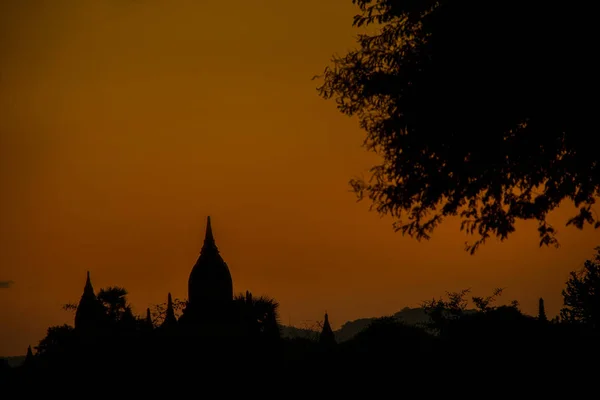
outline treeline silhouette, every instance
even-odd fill
[[[0,376],[6,387],[21,388],[35,385],[46,390],[63,390],[74,385],[108,385],[143,389],[145,380],[173,381],[180,388],[211,387],[243,392],[269,392],[268,385],[284,384],[289,388],[325,386],[350,393],[360,387],[378,386],[382,382],[402,382],[406,385],[437,383],[426,390],[444,390],[474,383],[499,385],[497,389],[528,384],[540,384],[550,391],[558,389],[570,373],[579,378],[578,386],[594,383],[583,378],[587,374],[593,375],[598,373],[600,292],[600,246],[595,256],[584,263],[583,269],[572,272],[563,291],[564,307],[559,315],[549,319],[546,314],[543,299],[539,299],[539,311],[537,316],[524,315],[516,301],[508,305],[496,305],[502,290],[498,289],[488,297],[469,297],[470,291],[447,293],[445,297],[424,302],[423,307],[429,319],[421,324],[409,324],[394,317],[377,318],[355,336],[345,341],[337,341],[326,314],[318,334],[292,338],[282,336],[277,301],[267,297],[255,297],[249,292],[235,296],[226,309],[219,310],[223,317],[219,322],[190,327],[182,323],[181,311],[185,309],[185,301],[173,301],[169,293],[167,302],[148,309],[143,316],[133,314],[125,288],[111,287],[99,290],[96,296],[100,308],[94,326],[80,322],[84,298],[93,290],[89,278],[79,305],[66,305],[65,309],[75,311],[75,325],[52,326],[34,350],[29,347],[24,364],[13,369],[3,362]]]

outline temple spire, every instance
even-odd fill
[[[30,366],[34,361],[34,357],[31,346],[29,345],[27,350],[26,357],[24,363],[25,366]]]
[[[151,316],[150,308],[147,308],[146,318],[146,322],[149,326],[153,326],[153,322]]]
[[[327,346],[331,346],[336,344],[335,336],[329,322],[328,313],[325,313],[323,326],[322,330],[320,334],[319,340],[321,344]]]
[[[86,283],[75,314],[75,328],[96,328],[103,323],[106,317],[105,310],[103,306],[97,298],[92,285],[89,271],[87,271]]]
[[[205,231],[204,247],[216,247],[216,246],[212,230],[211,221],[211,219],[209,215],[207,218],[206,233]]]
[[[204,243],[197,260],[191,271],[188,283],[188,303],[186,306],[186,311],[182,317],[185,316],[184,321],[191,318],[197,320],[206,319],[206,313],[214,311],[228,305],[233,299],[233,286],[231,274],[227,265],[220,254],[215,242],[212,229],[211,219],[208,215],[206,225],[206,229]],[[192,313],[199,317],[189,317]]]
[[[91,282],[90,273],[91,272],[87,271],[87,275],[86,282],[84,288],[84,295],[91,296],[95,296],[94,290]]]
[[[174,310],[171,293],[168,293],[167,309],[166,312],[165,319],[162,325],[164,327],[168,327],[173,326],[177,324],[177,319],[175,315]]]

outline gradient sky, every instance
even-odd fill
[[[377,160],[360,146],[364,137],[355,120],[339,114],[333,102],[319,99],[312,76],[321,72],[334,53],[342,54],[354,45],[351,0],[257,1],[141,0],[4,0],[0,6],[0,281],[15,283],[0,285],[0,355],[24,354],[28,344],[36,345],[50,325],[72,323],[72,315],[60,309],[62,304],[80,299],[87,269],[96,289],[110,285],[126,286],[136,312],[166,300],[167,291],[180,298],[186,297],[188,275],[202,245],[206,216],[211,214],[216,241],[233,274],[234,290],[273,295],[281,304],[282,322],[300,326],[319,319],[328,310],[334,328],[351,319],[388,314],[454,290],[471,287],[476,295],[488,295],[494,287],[507,287],[503,301],[518,299],[526,312],[535,313],[539,296],[545,298],[548,315],[556,315],[562,303],[561,292],[570,270],[578,269],[600,241],[600,231],[562,227],[571,208],[559,210],[552,219],[558,226],[562,248],[539,248],[535,224],[519,224],[517,233],[504,243],[491,241],[472,257],[462,250],[466,239],[455,220],[448,220],[429,242],[421,243],[392,231],[391,221],[368,211],[368,203],[356,203],[347,180],[363,173]]]

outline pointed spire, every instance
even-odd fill
[[[31,346],[29,345],[27,350],[26,357],[24,363],[24,365],[28,367],[29,366],[34,363],[34,357]]]
[[[324,317],[324,321],[322,330],[320,334],[319,340],[321,344],[328,346],[336,344],[335,336],[331,327],[328,316],[328,313],[326,312]]]
[[[93,295],[95,298],[95,295],[93,287],[91,282],[90,273],[91,272],[87,271],[87,276],[85,285],[84,290],[84,295]]]
[[[213,235],[210,216],[207,217],[207,222],[205,234],[204,244],[203,248],[212,247],[212,248],[216,248],[215,240]]]
[[[87,327],[97,326],[106,316],[104,307],[97,298],[92,285],[89,271],[87,271],[86,283],[75,314],[75,328],[86,326]]]
[[[153,322],[151,316],[150,308],[147,308],[146,317],[146,323],[150,325],[148,326],[153,326]]]
[[[188,306],[186,309],[200,308],[211,309],[230,303],[233,299],[233,284],[230,271],[219,252],[213,234],[210,215],[207,219],[204,243],[197,260],[190,274],[188,282]]]
[[[547,321],[547,317],[545,311],[544,301],[543,298],[540,298],[539,301],[538,316],[538,320],[544,322],[546,322]]]
[[[324,318],[323,331],[328,330],[328,331],[332,331],[332,328],[331,328],[328,316],[328,315],[327,311],[324,316]]]
[[[165,319],[162,325],[163,327],[168,326],[172,326],[176,324],[177,323],[177,319],[175,315],[174,310],[171,293],[168,293],[167,309],[166,312]]]

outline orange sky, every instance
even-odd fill
[[[505,300],[518,299],[526,312],[535,313],[538,297],[545,297],[548,315],[556,314],[561,304],[560,292],[570,270],[579,268],[600,241],[600,231],[561,228],[567,209],[553,217],[560,229],[561,249],[538,248],[535,224],[519,224],[517,233],[504,243],[490,242],[473,257],[463,251],[464,238],[455,220],[443,225],[429,242],[419,243],[392,231],[391,222],[367,211],[368,203],[357,203],[346,182],[353,176],[364,173],[375,159],[360,147],[363,137],[356,121],[340,114],[333,103],[318,98],[312,76],[321,72],[334,52],[342,54],[353,45],[352,15],[355,11],[350,0],[258,1],[138,0],[0,1],[0,281],[16,281],[10,289],[0,289],[0,355],[24,354],[28,344],[36,345],[48,326],[72,321],[72,316],[61,310],[61,304],[79,299],[89,269],[96,289],[110,285],[126,286],[137,313],[165,299],[168,291],[181,298],[186,296],[188,275],[202,245],[206,214],[212,216],[216,241],[233,274],[234,290],[271,295],[280,301],[282,322],[301,326],[307,321],[320,320],[327,309],[335,329],[346,320],[392,313],[448,291],[471,287],[477,295],[487,295],[495,287],[506,287]]]

